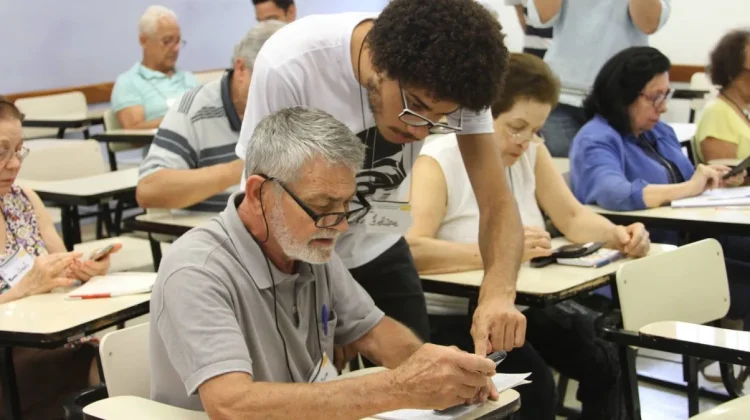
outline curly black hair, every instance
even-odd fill
[[[656,48],[644,46],[626,48],[616,54],[605,63],[597,75],[591,92],[584,102],[584,111],[587,120],[592,119],[597,114],[602,116],[617,131],[622,134],[629,133],[632,129],[628,109],[631,104],[638,98],[644,88],[655,76],[669,71],[671,66],[670,60]]]
[[[455,102],[464,107],[476,111],[488,108],[502,90],[502,84],[508,68],[508,51],[504,44],[504,36],[500,23],[480,4],[473,0],[394,0],[389,3],[376,20],[366,39],[374,68],[393,80],[398,80],[405,86],[427,90],[437,99]]]
[[[256,5],[270,1],[272,1],[274,4],[285,12],[293,5],[294,5],[294,1],[292,0],[252,0],[253,4]]]
[[[744,29],[736,29],[724,35],[710,54],[710,64],[707,70],[710,75],[712,83],[726,89],[739,74],[743,71],[746,58],[746,47],[750,41],[750,30]]]

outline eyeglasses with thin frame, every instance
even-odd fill
[[[187,45],[187,41],[180,38],[178,38],[172,39],[171,37],[169,38],[160,39],[160,41],[161,45],[165,48],[173,47],[178,44],[179,44],[181,48],[183,48]]]
[[[362,205],[362,207],[353,210],[349,210],[342,212],[337,212],[319,213],[313,210],[307,205],[295,194],[289,190],[285,184],[276,178],[261,174],[259,175],[267,180],[278,183],[284,190],[308,215],[314,222],[316,227],[321,228],[330,228],[340,224],[344,219],[350,224],[355,224],[362,220],[370,210],[371,206],[361,194],[357,194],[357,198]],[[349,203],[345,203],[345,208],[348,208]]]
[[[403,111],[398,116],[401,121],[408,125],[415,127],[420,127],[429,126],[429,134],[449,134],[459,132],[462,130],[463,108],[459,108],[459,122],[458,126],[454,126],[444,123],[434,122],[416,112],[409,109],[407,102],[406,94],[399,81],[399,87],[402,98]]]
[[[22,147],[18,150],[12,151],[8,149],[0,150],[0,164],[6,165],[12,156],[14,156],[20,161],[18,162],[23,162],[28,155],[30,151],[27,147]]]
[[[662,94],[652,95],[647,95],[642,92],[639,95],[643,97],[652,102],[655,109],[659,109],[663,105],[669,101],[672,97],[674,93],[674,89],[669,88],[668,91]]]
[[[529,134],[523,131],[516,131],[511,126],[505,125],[506,130],[512,142],[516,144],[523,144],[527,142],[538,143],[544,143],[544,139],[540,136],[533,132]]]

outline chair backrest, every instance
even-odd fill
[[[104,112],[103,117],[103,123],[105,131],[111,130],[122,129],[121,124],[117,118],[116,113],[111,109],[109,109]]]
[[[108,172],[109,168],[103,158],[100,145],[96,140],[60,141],[59,145],[53,145],[47,144],[42,147],[30,147],[30,153],[23,163],[18,176],[21,179],[36,181],[47,181],[71,179],[95,175]]]
[[[660,321],[678,321],[701,324],[716,320],[725,316],[729,308],[729,291],[725,263],[721,246],[715,239],[706,239],[668,252],[635,260],[624,264],[618,269],[616,279],[623,320],[623,327],[630,331],[637,331],[643,326]]]
[[[102,339],[99,347],[99,351],[104,377],[109,397],[128,395],[150,398],[149,325],[146,323],[108,333]]]
[[[690,103],[690,109],[696,112],[695,119],[699,121],[699,113],[706,104],[708,100],[717,96],[719,91],[712,83],[707,74],[703,72],[698,72],[691,75],[690,88],[696,90],[707,90],[710,92],[701,99],[692,99]]]
[[[87,116],[87,101],[85,95],[79,91],[65,93],[17,99],[14,103],[17,107],[28,119],[41,119],[47,117],[55,117],[73,115]],[[23,132],[24,138],[28,139],[46,137],[56,137],[58,130],[55,128],[36,128],[24,127]]]
[[[226,70],[220,70],[210,71],[194,73],[194,75],[200,84],[204,84],[222,77]]]

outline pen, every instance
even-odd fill
[[[328,313],[327,307],[324,303],[322,306],[322,318],[324,333],[327,337],[328,333],[328,318],[329,314]]]

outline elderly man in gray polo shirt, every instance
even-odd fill
[[[367,212],[368,204],[363,200],[353,201],[356,189],[355,174],[363,162],[364,145],[346,126],[322,111],[296,106],[268,116],[255,129],[246,158],[246,192],[232,194],[225,210],[210,222],[185,234],[172,245],[162,262],[151,300],[150,356],[152,377],[151,398],[170,405],[206,411],[211,418],[316,419],[359,418],[400,408],[445,408],[470,399],[497,398],[497,392],[487,386],[496,368],[489,359],[445,347],[421,343],[409,329],[381,312],[333,252],[337,237]],[[359,378],[323,383],[338,375],[331,362],[334,345],[346,345],[392,370]]]
[[[260,23],[248,31],[235,47],[232,59],[232,68],[225,73],[221,79],[209,82],[186,93],[169,110],[161,123],[146,157],[140,166],[136,198],[141,208],[162,208],[217,212],[223,210],[230,194],[238,189],[244,164],[234,153],[245,111],[253,66],[263,43],[285,24],[275,20]]]

